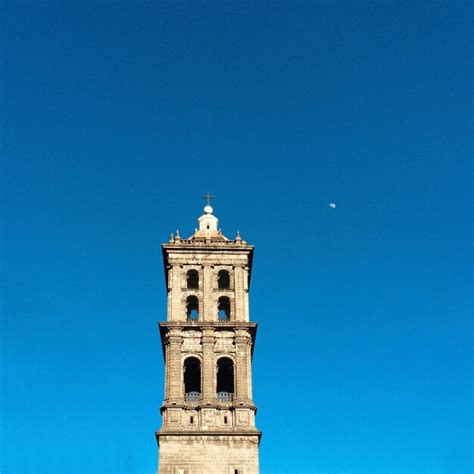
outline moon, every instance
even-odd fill
[[[329,206],[330,208],[335,209],[336,208],[336,204],[334,203],[330,203]]]

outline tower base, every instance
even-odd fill
[[[243,432],[239,433],[211,432],[206,434],[190,433],[184,433],[156,432],[159,449],[159,467],[158,474],[259,474],[259,452],[258,448],[261,434],[260,432]]]

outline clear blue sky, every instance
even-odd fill
[[[257,425],[264,433],[261,445],[261,473],[362,473],[433,474],[472,473],[472,216],[472,2],[73,2],[5,2],[1,6],[2,261],[0,470],[3,474],[154,473],[157,453],[154,431],[160,427],[159,407],[163,398],[163,362],[156,322],[167,317],[160,246],[178,227],[184,236],[192,233],[203,207],[202,195],[209,190],[216,196],[214,207],[224,233],[232,237],[238,228],[245,239],[256,245],[250,316],[260,324],[254,360],[254,397],[259,408]]]

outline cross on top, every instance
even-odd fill
[[[214,196],[213,196],[208,192],[207,194],[202,197],[207,200],[207,204],[209,207],[210,203],[210,200],[214,198]]]

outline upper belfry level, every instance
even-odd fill
[[[187,239],[181,239],[179,235],[171,238],[169,243],[162,245],[168,295],[168,321],[202,321],[215,322],[229,321],[249,322],[249,314],[248,295],[254,247],[241,240],[239,233],[234,240],[227,239],[217,227],[217,218],[212,215],[212,207],[206,206],[204,215],[199,218],[200,229]]]
[[[159,447],[159,474],[259,474],[258,449],[261,434],[255,427],[256,408],[253,402],[251,369],[257,324],[249,321],[249,307],[248,296],[254,247],[242,240],[239,233],[233,241],[224,236],[218,227],[218,220],[213,214],[213,210],[208,204],[199,220],[199,227],[190,238],[182,239],[178,233],[162,246],[168,298],[167,307],[167,321],[159,323],[165,366],[165,397],[161,409],[163,426],[156,434]]]

